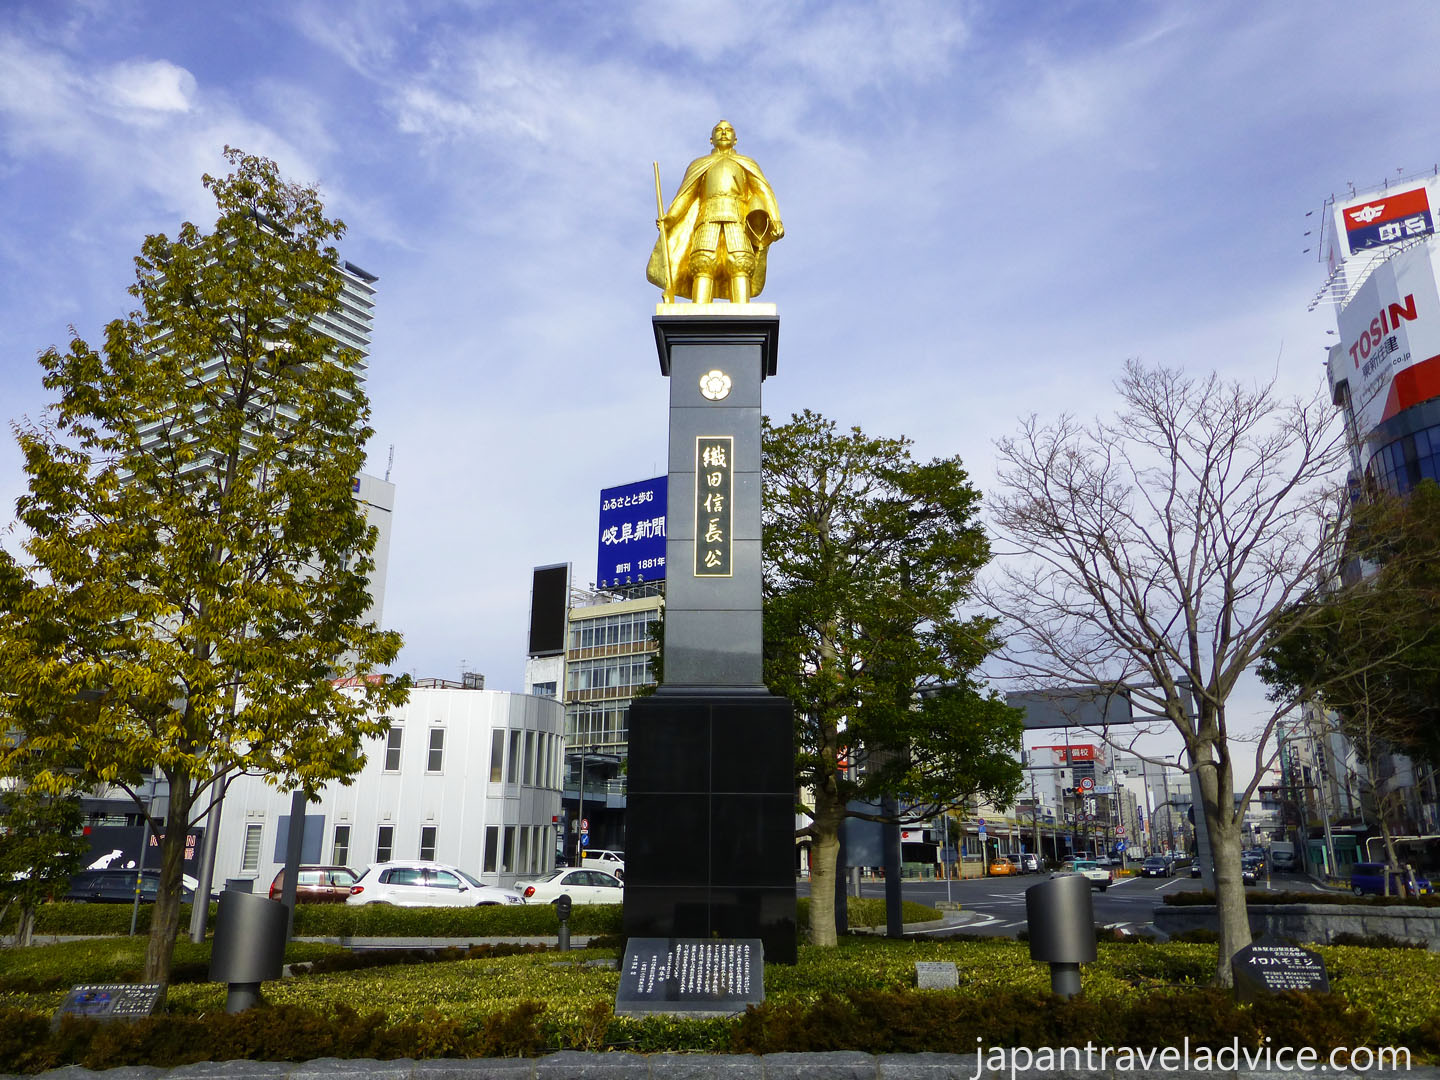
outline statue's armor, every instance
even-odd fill
[[[723,234],[726,257],[725,265],[728,272],[747,274],[754,271],[755,260],[751,244],[741,224],[750,181],[744,169],[729,154],[723,154],[706,171],[701,181],[700,206],[692,241],[691,265],[693,273],[714,274],[719,267],[716,253]]]

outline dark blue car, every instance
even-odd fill
[[[1385,895],[1386,864],[1374,862],[1357,862],[1351,867],[1351,890],[1356,895]],[[1389,873],[1390,880],[1389,895],[1400,896],[1404,894],[1403,886],[1406,876],[1403,871],[1391,869]],[[1431,884],[1429,880],[1418,875],[1415,880],[1417,889],[1421,895],[1428,895],[1431,891]]]

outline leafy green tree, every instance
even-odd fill
[[[369,411],[353,355],[318,328],[338,311],[341,282],[333,246],[344,225],[326,217],[315,190],[283,181],[274,163],[227,148],[232,173],[203,179],[219,207],[213,232],[185,222],[176,237],[149,236],[136,260],[139,310],[108,324],[100,352],[76,337],[64,353],[51,347],[40,356],[44,385],[58,395],[44,422],[15,426],[28,477],[28,493],[17,502],[24,556],[0,558],[0,710],[48,765],[33,776],[36,789],[58,793],[74,778],[138,790],[142,770],[156,766],[169,787],[167,815],[150,823],[162,840],[159,886],[144,977],[166,984],[177,930],[186,829],[204,817],[226,781],[242,772],[261,774],[285,790],[347,780],[361,765],[360,742],[386,730],[385,709],[404,701],[407,681],[352,679],[355,689],[339,689],[333,680],[366,674],[394,659],[401,639],[365,620],[374,536],[350,492],[363,463]]]
[[[29,782],[38,765],[33,754],[16,740],[0,747],[0,830],[0,923],[13,905],[18,908],[16,945],[31,945],[37,907],[65,889],[71,876],[80,869],[87,846],[82,836],[83,816],[79,793],[72,783],[56,791],[38,787]]]
[[[814,799],[810,836],[812,896],[832,898],[839,883],[837,863],[839,830],[852,800],[875,803],[885,796],[896,798],[908,816],[927,818],[959,806],[977,793],[1001,805],[1013,800],[1021,784],[1019,714],[983,688],[974,672],[996,645],[993,619],[958,614],[990,552],[977,517],[980,499],[957,458],[913,461],[908,439],[871,438],[857,428],[841,433],[834,423],[808,411],[777,427],[766,418],[763,429],[765,678],[770,689],[795,703],[798,782]],[[812,905],[811,941],[824,945],[836,944],[832,903]]]

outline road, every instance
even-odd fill
[[[964,911],[979,913],[984,919],[951,929],[919,932],[916,936],[946,936],[957,933],[1012,937],[1026,926],[1024,890],[1046,879],[1040,875],[970,879],[949,882],[906,880],[903,884],[903,898],[930,906],[949,899],[959,904]],[[1182,868],[1180,876],[1169,878],[1119,878],[1106,890],[1092,892],[1095,922],[1098,928],[1107,926],[1136,932],[1150,925],[1154,908],[1163,903],[1166,893],[1200,890],[1201,882],[1188,876],[1188,870]],[[1302,875],[1276,875],[1269,886],[1274,891],[1307,891],[1320,888]],[[860,889],[865,897],[884,897],[884,882],[865,881]],[[798,887],[799,895],[808,895],[808,883],[802,881]]]

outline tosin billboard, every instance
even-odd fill
[[[1338,314],[1339,345],[1330,352],[1329,373],[1332,390],[1347,386],[1358,437],[1363,441],[1375,428],[1401,411],[1440,394],[1440,274],[1436,267],[1437,247],[1434,241],[1405,247],[1374,267]]]
[[[659,477],[601,490],[596,584],[603,588],[657,581],[665,578],[667,476]]]

